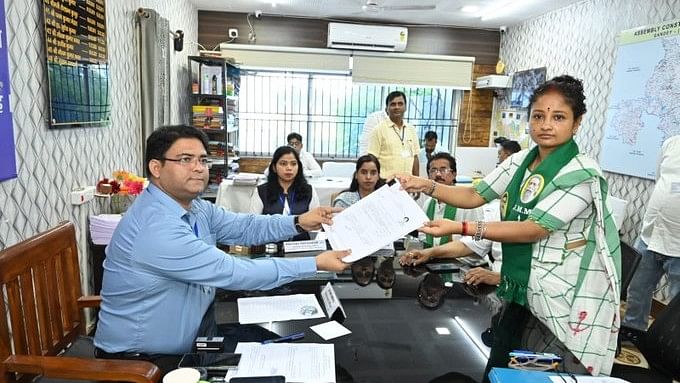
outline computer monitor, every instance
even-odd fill
[[[515,72],[512,77],[512,89],[510,106],[513,108],[527,108],[529,105],[529,100],[534,90],[546,80],[546,68],[544,67]]]

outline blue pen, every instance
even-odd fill
[[[277,343],[281,342],[298,340],[303,338],[305,334],[304,332],[300,332],[277,338],[271,339],[263,341],[262,344]]]

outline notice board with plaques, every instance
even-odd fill
[[[109,84],[109,68],[107,58],[107,46],[105,0],[43,0],[48,80],[49,86],[50,126],[55,128],[64,127],[98,126],[105,125],[110,121],[111,103]]]

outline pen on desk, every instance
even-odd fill
[[[298,332],[300,333],[296,333],[281,337],[267,340],[263,341],[262,344],[276,343],[288,341],[292,341],[296,340],[301,339],[305,336],[304,332]]]

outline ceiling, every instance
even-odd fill
[[[269,15],[332,19],[390,22],[405,26],[414,24],[438,25],[490,29],[497,29],[502,26],[511,26],[583,0],[191,0],[199,10],[247,13],[261,11],[263,17]],[[402,10],[389,9],[393,7],[422,7],[434,5],[434,9]],[[463,7],[477,7],[473,12],[463,12]]]

